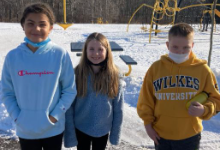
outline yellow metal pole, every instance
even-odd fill
[[[158,1],[156,1],[154,5],[154,8],[152,14],[151,23],[149,33],[149,43],[151,43],[151,34],[153,30],[152,25],[153,27],[154,20],[153,22],[154,17],[154,13],[156,10],[155,11],[157,4],[159,5]]]
[[[142,5],[138,7],[132,15],[128,23],[127,28],[127,33],[129,28],[130,23],[134,16],[143,6],[148,7],[154,9],[152,6],[146,4],[142,4]]]
[[[180,8],[180,12],[181,11],[185,9],[194,7],[203,6],[212,6],[214,4],[210,3],[208,4],[200,4],[185,6],[187,7]],[[220,4],[216,4],[216,6],[220,6]]]
[[[68,27],[72,25],[73,24],[67,24],[66,21],[66,0],[63,0],[63,15],[64,23],[63,24],[59,24],[65,31]]]
[[[212,51],[213,41],[213,32],[215,17],[215,12],[217,1],[218,0],[214,0],[212,7],[212,15],[211,16],[212,24],[210,38],[210,47],[208,59],[208,65],[210,68],[211,60]]]
[[[125,76],[129,76],[132,70],[131,65],[128,65],[129,69],[129,70],[126,74],[125,72]]]
[[[63,6],[64,18],[64,23],[66,23],[66,0],[63,0]]]
[[[175,11],[174,13],[172,25],[174,25],[174,24],[176,20],[175,19],[176,15],[176,10],[178,6],[177,3],[177,1],[175,1],[175,7],[174,11]]]
[[[149,34],[149,43],[151,43],[151,33],[153,29],[152,27],[153,25],[154,11],[156,10],[153,10],[152,15],[150,27]]]

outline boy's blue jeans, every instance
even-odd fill
[[[159,142],[159,145],[156,145],[155,143],[155,150],[199,150],[199,148],[201,137],[201,133],[198,134],[192,137],[186,139],[180,140],[168,140],[161,138],[160,139],[158,142]]]

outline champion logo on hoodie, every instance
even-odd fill
[[[19,72],[18,70],[18,74],[19,76],[32,75],[39,75],[40,78],[41,76],[42,75],[47,75],[54,74],[54,72],[49,71],[35,72],[29,72],[24,70],[20,70]]]

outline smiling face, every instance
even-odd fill
[[[106,58],[107,51],[105,47],[103,46],[102,45],[100,42],[94,39],[95,40],[92,40],[88,43],[86,51],[87,51],[87,56],[88,60],[92,62],[94,64],[98,64],[105,60]]]
[[[31,13],[26,17],[25,21],[22,26],[26,36],[29,40],[35,43],[38,43],[43,41],[46,40],[49,34],[53,27],[54,26],[50,25],[49,19],[45,14],[41,13]]]
[[[169,40],[169,42],[166,42],[168,50],[173,53],[178,54],[184,54],[189,53],[191,52],[194,45],[193,41],[193,37],[189,38],[188,37],[176,36],[172,36]]]

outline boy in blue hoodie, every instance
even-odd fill
[[[21,19],[21,24],[26,36],[23,43],[13,50],[8,53],[5,60],[2,75],[2,99],[9,114],[15,123],[16,125],[16,132],[19,139],[22,150],[46,150],[61,150],[65,119],[65,112],[70,106],[76,96],[76,92],[74,72],[70,58],[67,52],[52,42],[48,36],[52,29],[55,21],[55,18],[50,7],[42,3],[29,5],[25,10]]]

